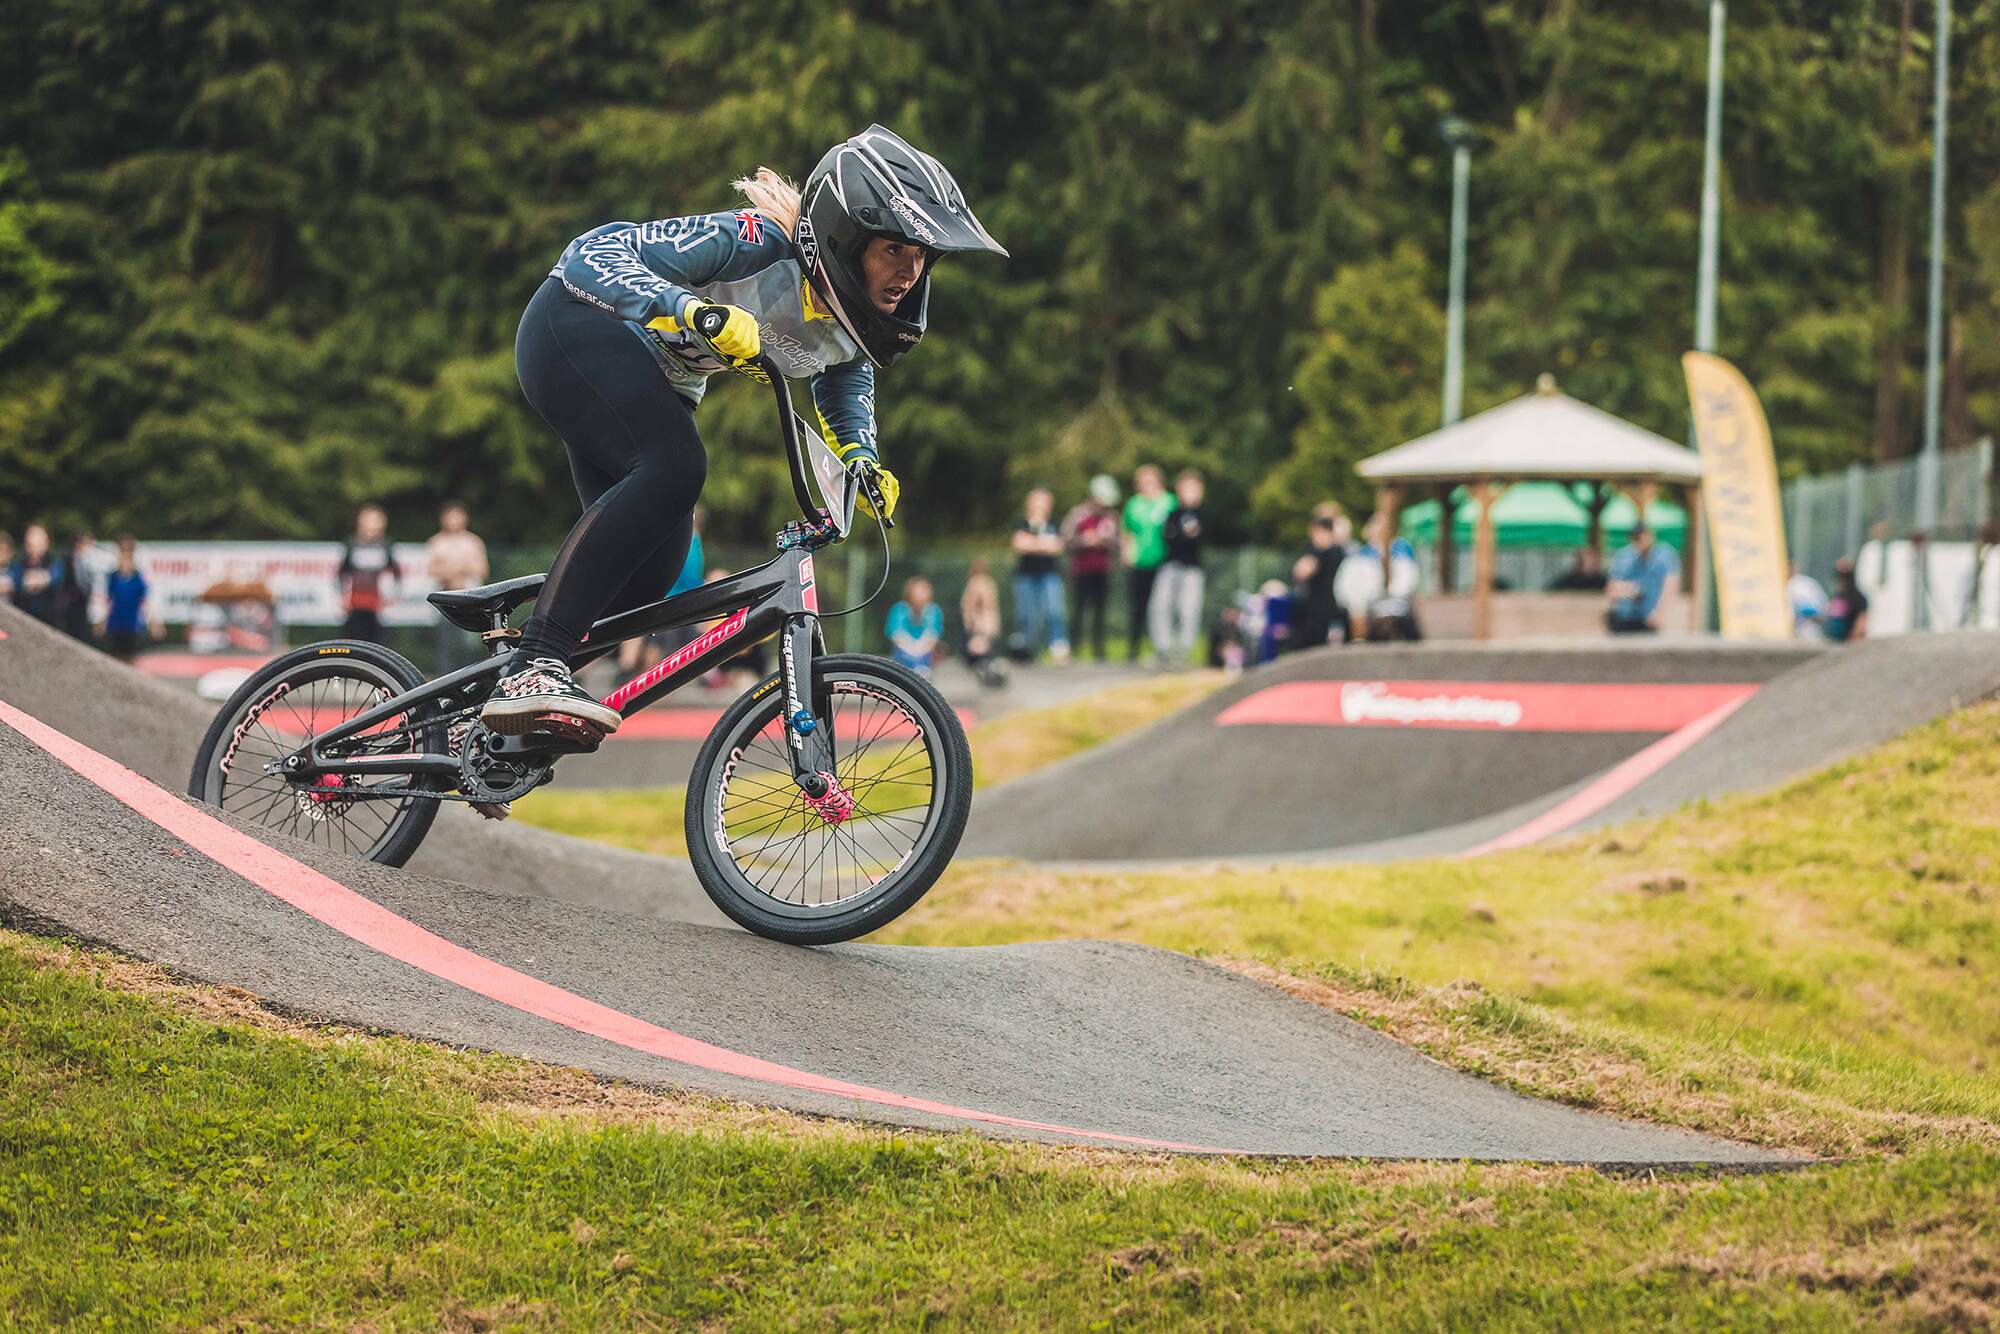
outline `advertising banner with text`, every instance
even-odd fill
[[[142,542],[137,553],[139,566],[149,583],[148,615],[166,624],[190,624],[210,589],[263,585],[271,592],[279,625],[339,625],[345,618],[339,572],[342,546],[335,542],[160,542]],[[423,598],[437,586],[427,573],[427,553],[423,543],[395,543],[391,549],[398,569],[380,618],[387,625],[430,624],[437,618]]]
[[[1683,358],[1703,472],[1702,493],[1719,604],[1721,631],[1727,639],[1789,639],[1792,634],[1792,618],[1786,595],[1788,571],[1779,488],[1768,425],[1760,403],[1750,385],[1731,363],[1710,353],[1688,352]]]

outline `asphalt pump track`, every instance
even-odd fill
[[[857,945],[799,950],[717,927],[684,868],[523,829],[441,819],[417,867],[396,871],[242,825],[178,795],[208,708],[0,608],[0,921],[108,946],[196,979],[240,987],[289,1012],[569,1065],[645,1085],[691,1088],[816,1114],[1132,1148],[1389,1158],[1507,1159],[1625,1165],[1776,1166],[1796,1158],[1530,1099],[1448,1069],[1370,1030],[1250,980],[1167,951],[1095,941],[958,949]]]
[[[1381,860],[1497,851],[1734,792],[1763,790],[1892,739],[1915,725],[2000,691],[2000,633],[1903,636],[1842,647],[1641,640],[1488,647],[1453,644],[1332,648],[1286,657],[1149,728],[979,794],[960,855],[1062,862]]]

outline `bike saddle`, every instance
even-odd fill
[[[491,628],[496,617],[505,618],[519,605],[536,597],[547,577],[544,572],[460,590],[439,591],[429,594],[427,599],[450,624],[481,634]]]

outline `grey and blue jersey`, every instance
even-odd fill
[[[836,319],[807,308],[806,279],[790,237],[764,214],[743,210],[635,223],[615,222],[596,227],[570,243],[551,272],[573,296],[621,318],[646,345],[677,392],[698,403],[709,376],[727,368],[687,330],[686,308],[697,300],[739,306],[754,315],[760,325],[762,347],[784,370],[787,378],[808,380],[824,434],[836,449],[859,444],[870,458],[876,454],[873,366]],[[664,316],[675,328],[646,327]]]

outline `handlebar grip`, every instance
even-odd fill
[[[693,329],[705,340],[711,340],[722,332],[728,321],[728,312],[718,305],[704,305],[695,311],[692,322]]]

